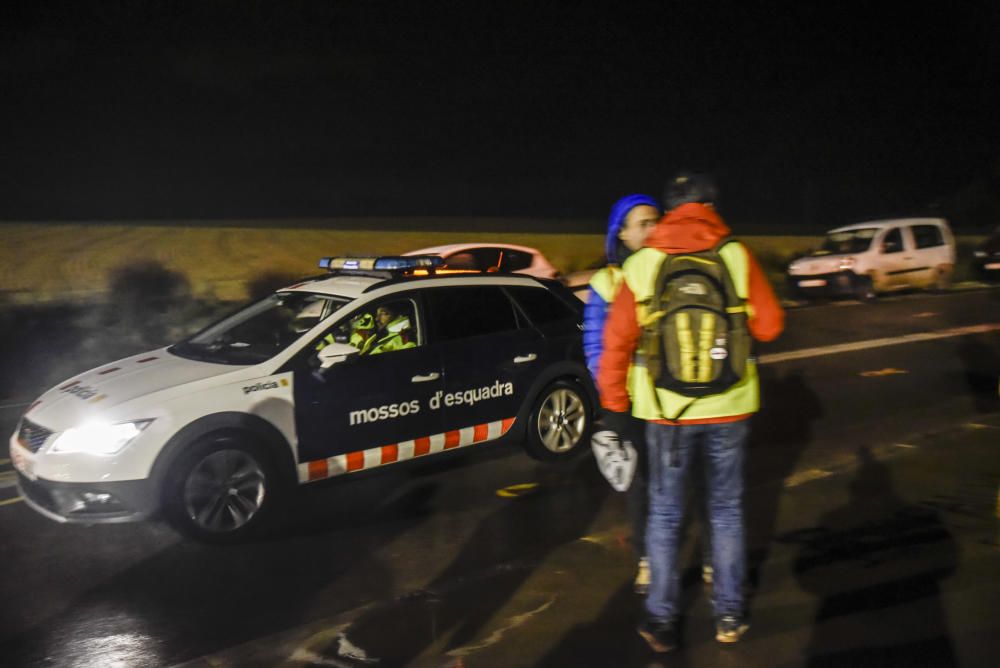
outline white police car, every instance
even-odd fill
[[[525,276],[489,274],[435,275],[439,257],[391,257],[322,260],[329,274],[304,280],[242,309],[180,343],[98,367],[51,388],[29,407],[9,443],[22,495],[31,507],[54,520],[87,523],[133,521],[161,513],[181,531],[204,540],[226,541],[242,537],[261,523],[283,489],[491,441],[523,442],[528,452],[539,459],[558,459],[576,451],[586,437],[597,401],[582,357],[579,301],[555,282]]]

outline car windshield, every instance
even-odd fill
[[[878,228],[862,228],[850,230],[833,232],[827,234],[821,246],[813,255],[842,254],[862,253],[868,250],[874,237],[878,231]]]
[[[170,348],[170,352],[186,358],[223,364],[250,365],[266,361],[292,344],[306,332],[348,303],[347,299],[302,292],[279,292],[244,308],[201,331],[188,339]]]

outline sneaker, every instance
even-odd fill
[[[712,584],[713,580],[713,566],[706,564],[702,566],[702,579],[704,584],[708,585]]]
[[[650,579],[650,573],[648,559],[644,557],[639,559],[636,576],[634,582],[634,591],[639,594],[645,594],[648,590]]]
[[[724,643],[733,643],[738,642],[743,634],[748,630],[749,626],[743,618],[733,615],[725,615],[718,618],[716,624],[716,641]]]
[[[658,622],[650,620],[645,620],[638,626],[638,633],[648,644],[653,651],[659,653],[665,653],[673,650],[677,647],[678,641],[676,627],[674,621],[662,622]]]

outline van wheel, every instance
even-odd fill
[[[585,440],[591,425],[591,411],[588,398],[579,385],[571,381],[561,380],[553,383],[545,388],[537,397],[529,419],[525,447],[529,455],[539,460],[548,461],[563,459],[580,450],[579,445]]]
[[[164,503],[167,519],[178,531],[195,539],[211,543],[233,543],[258,530],[275,502],[276,491],[278,487],[276,473],[259,445],[248,436],[220,435],[201,441],[184,453],[170,471],[164,489]]]
[[[941,293],[948,291],[951,285],[952,271],[945,267],[939,267],[936,271],[934,279],[931,285],[932,292]]]
[[[854,283],[854,291],[856,298],[863,302],[868,302],[872,301],[876,298],[876,294],[871,276],[856,276]]]

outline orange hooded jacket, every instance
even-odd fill
[[[626,384],[628,371],[639,342],[641,330],[637,320],[634,296],[627,284],[623,284],[610,309],[603,335],[604,352],[601,358],[597,381],[602,405],[610,411],[627,412],[631,406]],[[712,207],[697,203],[688,203],[671,210],[657,224],[645,241],[645,246],[671,254],[707,250],[730,234],[730,229]],[[749,273],[748,302],[751,307],[748,328],[754,339],[761,341],[772,341],[782,332],[784,325],[784,312],[768,280],[748,248]],[[745,419],[747,414],[727,417],[681,420],[685,424],[723,423]],[[666,419],[657,422],[671,424]]]

